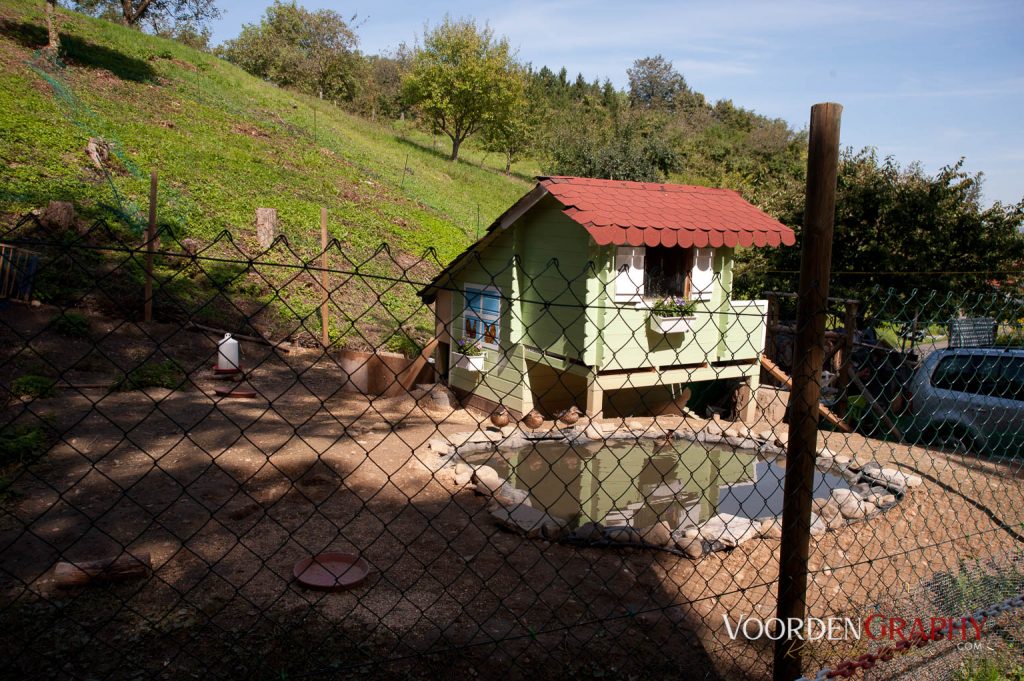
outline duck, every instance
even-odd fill
[[[543,425],[544,421],[543,415],[535,409],[533,409],[525,415],[521,421],[528,429],[535,430]]]
[[[507,410],[503,405],[499,405],[497,409],[491,414],[490,419],[491,424],[500,429],[510,424],[510,416]]]
[[[578,422],[582,414],[582,412],[574,405],[556,415],[556,420],[567,426],[571,426]]]

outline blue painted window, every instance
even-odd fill
[[[465,292],[465,306],[463,315],[464,323],[464,339],[478,339],[481,345],[497,348],[500,337],[501,294],[499,290],[492,288],[486,288],[466,287]]]

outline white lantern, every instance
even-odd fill
[[[218,344],[218,348],[217,371],[240,371],[239,345],[237,340],[233,339],[230,333],[227,333]]]

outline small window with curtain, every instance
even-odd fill
[[[463,312],[463,337],[468,340],[477,340],[481,346],[494,348],[498,347],[500,335],[501,294],[498,289],[491,287],[475,287],[467,286],[464,293],[465,305]]]
[[[644,287],[647,296],[654,298],[680,297],[690,298],[690,274],[693,267],[693,249],[673,247],[656,246],[646,248],[644,276]]]

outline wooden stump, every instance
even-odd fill
[[[277,219],[277,213],[276,209],[270,208],[256,208],[256,229],[257,237],[260,248],[265,250],[270,247],[276,235]]]
[[[148,576],[152,568],[151,555],[147,552],[136,555],[126,554],[94,560],[69,562],[59,561],[54,568],[54,580],[57,586],[67,588],[87,585],[93,583],[120,581]]]

